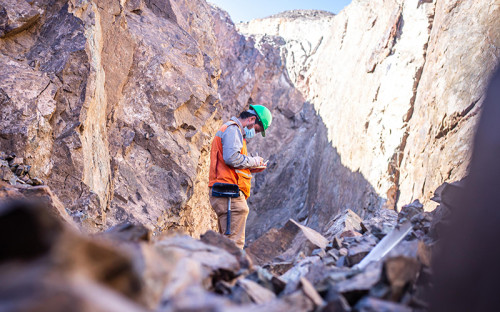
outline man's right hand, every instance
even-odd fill
[[[252,158],[255,160],[255,165],[254,167],[264,166],[264,160],[263,158],[259,156],[256,156]]]

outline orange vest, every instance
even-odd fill
[[[210,160],[209,183],[209,188],[216,182],[222,183],[237,184],[239,188],[244,194],[246,199],[250,196],[251,180],[252,176],[249,169],[237,169],[230,167],[224,162],[223,155],[223,149],[221,135],[230,126],[235,125],[239,127],[237,123],[233,121],[229,121],[220,128],[212,142]],[[243,139],[243,146],[240,152],[243,155],[247,155],[246,139]]]

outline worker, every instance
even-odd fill
[[[212,196],[211,188],[214,183],[238,184],[240,196],[236,198],[230,198],[231,204],[230,234],[228,236],[239,248],[243,249],[245,242],[245,234],[246,222],[249,211],[247,200],[250,194],[252,174],[265,170],[267,165],[260,156],[250,157],[247,152],[246,140],[253,138],[259,132],[265,138],[265,132],[272,123],[272,115],[268,108],[262,105],[250,105],[249,109],[240,113],[239,117],[233,117],[220,128],[212,142],[210,158],[209,185],[209,195],[210,203],[218,218],[218,229],[221,234],[226,233],[227,221],[227,210],[228,198]]]

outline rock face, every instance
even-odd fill
[[[268,105],[273,114],[273,124],[266,133],[266,139],[259,136],[248,141],[249,152],[258,152],[260,156],[270,160],[265,174],[256,174],[252,195],[249,200],[250,212],[248,220],[247,240],[251,241],[273,227],[282,226],[291,218],[301,221],[308,220],[308,225],[318,230],[325,226],[333,215],[344,209],[350,209],[362,215],[375,211],[382,203],[373,188],[361,174],[351,171],[343,165],[337,152],[328,141],[326,127],[312,106],[294,86],[290,78],[290,72],[286,69],[282,51],[289,44],[281,37],[264,36],[258,41],[252,38],[247,39],[235,31],[230,19],[224,12],[214,11],[216,18],[215,29],[220,44],[222,74],[219,83],[219,92],[224,109],[223,114],[224,120],[248,108],[249,103],[263,103]]]
[[[318,231],[327,230],[334,215],[349,209],[363,218],[376,216],[378,208],[406,204],[419,197],[428,209],[429,192],[443,182],[463,177],[468,163],[468,148],[481,104],[484,86],[499,57],[498,6],[487,1],[464,2],[394,0],[381,2],[355,1],[338,15],[315,11],[295,11],[237,26],[246,36],[239,34],[227,14],[203,1],[164,0],[51,0],[23,1],[5,0],[0,3],[0,151],[17,154],[34,175],[47,183],[75,220],[94,233],[125,221],[142,223],[156,234],[169,229],[182,229],[195,237],[216,226],[215,216],[208,204],[207,185],[210,140],[222,121],[247,108],[249,103],[266,104],[273,110],[274,121],[267,138],[257,137],[249,142],[249,150],[271,160],[267,172],[256,175],[250,205],[248,241],[252,241],[274,227],[282,227],[290,217]],[[470,16],[478,16],[469,24]]]
[[[334,17],[308,18],[305,22],[300,18],[277,16],[238,25],[238,30],[259,40],[269,40],[267,36],[281,36],[287,43],[281,46],[284,62],[293,83],[315,107],[328,130],[328,138],[337,150],[345,166],[355,172],[360,172],[380,196],[387,199],[387,207],[400,206],[420,197],[427,204],[432,191],[443,182],[463,178],[467,167],[473,130],[482,101],[482,95],[490,74],[498,62],[500,40],[498,34],[500,10],[492,1],[478,1],[467,3],[451,1],[391,1],[378,2],[355,1]]]
[[[191,2],[177,1],[19,1],[2,1],[2,14],[0,48],[0,108],[2,117],[0,127],[0,150],[19,154],[31,168],[32,172],[47,182],[76,219],[94,221],[94,232],[125,220],[138,221],[157,231],[180,226],[196,236],[215,225],[206,195],[208,149],[214,126],[217,100],[218,57],[207,4],[202,1]]]

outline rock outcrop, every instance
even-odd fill
[[[5,14],[0,42],[0,99],[1,105],[0,150],[16,153],[22,157],[35,175],[47,182],[75,218],[94,222],[93,231],[101,230],[125,220],[140,222],[159,232],[168,228],[182,228],[195,236],[215,226],[206,193],[206,177],[209,144],[216,121],[218,62],[208,5],[204,2],[166,1],[27,1],[2,1],[1,9]]]
[[[249,142],[249,151],[270,159],[267,171],[257,175],[250,200],[249,242],[275,227],[280,227],[292,218],[320,232],[327,231],[334,216],[349,209],[363,218],[374,217],[381,206],[391,209],[419,198],[431,210],[430,192],[443,182],[460,179],[465,175],[472,132],[480,110],[485,83],[498,61],[498,6],[485,0],[472,3],[437,1],[393,1],[377,2],[355,1],[337,15],[316,11],[293,11],[235,27],[227,14],[203,1],[159,0],[94,1],[56,0],[19,1],[5,0],[0,6],[0,150],[20,156],[33,175],[46,182],[68,210],[72,218],[94,233],[127,221],[141,223],[157,234],[169,229],[182,229],[195,237],[216,226],[215,216],[207,201],[207,183],[210,140],[222,121],[247,108],[250,102],[269,105],[275,118],[267,139],[258,137]],[[476,15],[472,23],[463,22]]]
[[[328,138],[337,150],[345,166],[355,172],[360,172],[373,187],[378,195],[386,199],[388,207],[400,206],[418,198],[429,204],[427,210],[434,207],[429,201],[432,191],[443,182],[457,180],[465,175],[469,159],[471,139],[483,98],[484,89],[491,73],[498,63],[498,33],[500,12],[497,4],[487,1],[465,3],[453,1],[393,1],[378,2],[354,1],[335,17],[311,17],[307,18],[283,15],[252,21],[237,26],[243,33],[263,42],[268,41],[270,36],[282,38],[287,42],[281,46],[283,61],[294,85],[315,108],[328,130]]]

